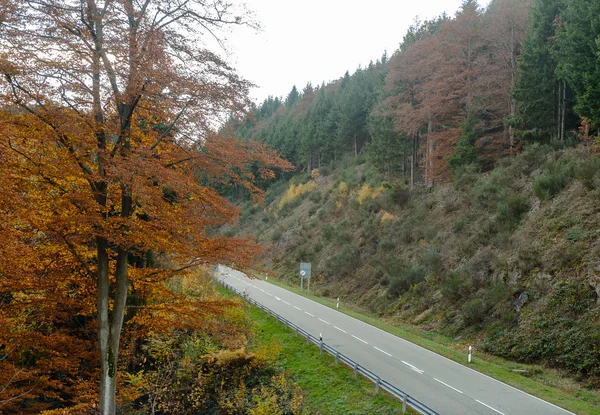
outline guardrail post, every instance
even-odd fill
[[[357,370],[358,364],[355,363],[354,366],[354,376],[356,380],[357,377]]]
[[[310,335],[308,333],[306,339],[307,344],[309,344]]]
[[[406,413],[407,397],[409,396],[405,394],[404,395],[402,399],[402,412],[403,414]]]
[[[322,355],[323,347],[323,343],[321,340],[320,345],[320,355]]]
[[[381,378],[377,377],[376,384],[376,393],[380,392],[379,391],[380,383],[380,379]]]
[[[336,365],[338,365],[339,356],[339,352],[336,351],[335,360]]]

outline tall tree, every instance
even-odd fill
[[[532,131],[537,139],[539,135],[560,138],[561,134],[560,124],[561,110],[565,107],[562,98],[566,93],[568,85],[556,73],[557,64],[555,56],[551,53],[551,46],[556,34],[556,28],[555,23],[565,7],[565,0],[534,0],[530,15],[529,27],[523,43],[522,60],[519,70],[515,91],[516,97],[519,102],[518,112],[520,128]]]
[[[508,137],[510,150],[513,151],[516,145],[514,126],[517,108],[517,103],[514,93],[519,63],[521,59],[521,48],[527,27],[529,11],[531,0],[494,0],[490,4],[484,16],[485,29],[483,35],[486,40],[486,44],[491,48],[486,70],[482,78],[482,87],[489,92],[489,108],[486,112],[492,119],[492,128],[505,121],[508,127]]]
[[[556,32],[556,39],[552,46],[551,51],[557,62],[556,74],[560,79],[564,79],[573,87],[577,102],[574,109],[580,116],[585,118],[595,125],[600,125],[600,110],[598,104],[600,97],[600,3],[596,1],[573,0],[566,2],[566,7],[559,19],[555,22]]]
[[[213,237],[212,229],[237,214],[216,192],[194,180],[198,171],[207,181],[236,182],[256,194],[260,191],[251,184],[252,174],[247,165],[258,156],[261,175],[270,176],[269,166],[285,166],[270,152],[258,145],[237,143],[233,138],[210,135],[210,126],[229,111],[241,111],[246,103],[247,85],[222,59],[198,42],[227,25],[244,23],[245,13],[227,2],[180,1],[15,1],[11,1],[0,37],[2,82],[0,99],[6,108],[11,108],[1,145],[20,158],[32,180],[37,182],[41,207],[49,207],[27,222],[30,227],[56,236],[79,263],[83,275],[95,281],[100,371],[100,414],[115,414],[118,358],[128,293],[165,277],[164,271],[131,271],[130,258],[140,251],[168,252],[175,267],[185,268],[221,257],[240,258],[252,250],[246,242]]]

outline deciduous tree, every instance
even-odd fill
[[[120,342],[129,293],[144,292],[173,273],[172,268],[180,270],[225,258],[242,262],[256,249],[246,241],[220,237],[214,233],[215,227],[236,217],[237,211],[206,184],[219,182],[244,186],[257,197],[261,191],[251,183],[255,176],[248,164],[252,161],[260,176],[271,177],[271,167],[290,167],[262,145],[238,142],[231,136],[209,134],[216,121],[231,111],[243,111],[249,84],[209,48],[212,37],[227,25],[243,24],[247,15],[228,2],[129,0],[84,1],[14,1],[3,12],[0,50],[2,79],[0,95],[4,109],[1,138],[2,152],[19,165],[17,183],[26,187],[11,189],[29,204],[3,207],[3,213],[12,219],[12,229],[25,228],[58,246],[78,263],[71,278],[95,296],[98,354],[100,365],[100,414],[116,414],[117,371]],[[146,252],[161,252],[168,258],[169,272],[130,266]],[[49,273],[43,279],[50,287],[65,283]],[[25,245],[39,250],[38,241],[30,238]],[[7,273],[8,280],[15,282],[16,273]],[[31,208],[31,215],[24,215],[22,208]]]

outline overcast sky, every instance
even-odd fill
[[[308,82],[316,86],[342,77],[347,70],[352,74],[359,66],[366,66],[380,58],[386,49],[389,56],[397,49],[408,28],[417,16],[422,20],[439,16],[444,12],[453,17],[464,0],[370,0],[366,1],[338,0],[246,0],[247,8],[252,11],[262,27],[260,32],[246,28],[238,28],[228,35],[227,46],[230,53],[230,60],[241,75],[259,86],[251,91],[251,98],[260,103],[269,95],[285,98],[294,84],[301,91]],[[480,0],[481,6],[486,6],[490,0]]]

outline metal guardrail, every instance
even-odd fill
[[[412,397],[395,386],[384,380],[369,370],[361,366],[348,357],[340,353],[335,349],[315,337],[300,327],[251,298],[219,278],[216,278],[218,282],[230,290],[239,295],[255,306],[266,312],[292,329],[298,334],[305,338],[307,343],[311,342],[317,346],[322,351],[324,350],[336,358],[336,364],[340,361],[353,369],[355,378],[359,374],[376,384],[376,392],[383,389],[402,401],[404,414],[407,405],[424,415],[439,415],[438,413]]]

